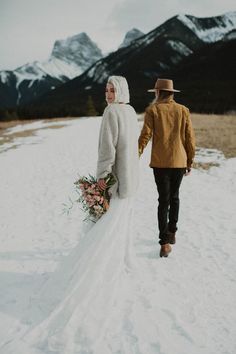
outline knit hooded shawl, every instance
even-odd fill
[[[110,76],[108,80],[108,83],[112,84],[114,86],[115,92],[115,99],[113,103],[129,103],[130,99],[129,90],[127,81],[124,77],[120,76]]]
[[[126,104],[129,100],[129,94],[128,85],[126,79],[122,77],[113,76],[109,78],[108,82],[113,84],[115,89],[115,101],[107,106],[104,112],[100,130],[98,151],[97,174],[98,179],[106,177],[108,173],[113,173],[117,180],[117,183],[112,190],[113,195],[117,193],[121,199],[134,195],[138,185],[139,170],[138,143],[139,128],[136,113],[132,106]]]

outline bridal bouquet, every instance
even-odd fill
[[[98,186],[98,182],[96,178],[90,175],[86,178],[85,176],[80,178],[74,183],[76,187],[76,191],[79,193],[79,198],[75,201],[81,203],[82,209],[86,212],[87,216],[85,220],[89,219],[95,222],[108,210],[111,196],[109,189],[112,185],[114,185],[116,181],[115,177],[111,174],[104,178],[107,186],[105,190],[101,190]]]

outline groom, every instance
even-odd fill
[[[156,101],[147,108],[145,114],[143,127],[139,139],[139,154],[141,155],[149,140],[152,138],[152,150],[150,167],[152,167],[159,196],[158,201],[158,211],[159,241],[161,246],[160,253],[160,257],[167,257],[171,251],[171,244],[176,242],[175,234],[177,230],[177,226],[179,211],[179,190],[183,176],[190,174],[195,152],[195,139],[188,108],[175,102],[173,98],[175,92],[181,92],[173,88],[173,81],[168,79],[157,79],[154,89],[147,90],[150,92],[155,92]]]

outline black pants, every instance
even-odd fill
[[[159,237],[160,241],[158,242],[162,245],[169,242],[167,231],[176,232],[179,212],[179,190],[182,180],[184,174],[186,170],[185,168],[153,168],[153,170],[159,196],[158,201],[158,215]]]

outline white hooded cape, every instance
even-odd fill
[[[109,173],[113,173],[117,179],[118,182],[112,192],[117,192],[120,198],[124,198],[133,196],[137,188],[139,172],[138,169],[139,160],[138,153],[138,138],[139,132],[136,111],[128,104],[129,100],[129,93],[127,81],[123,77],[113,76],[109,78],[108,82],[113,84],[115,89],[115,98],[114,102],[108,105],[104,112],[100,132],[98,153],[97,174],[97,178],[105,178]]]

